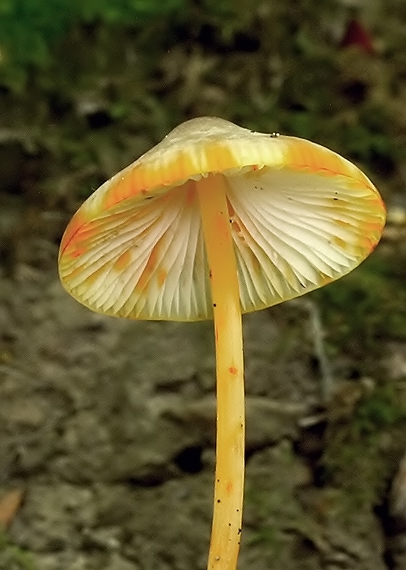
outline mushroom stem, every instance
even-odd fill
[[[227,187],[226,178],[221,174],[211,174],[196,185],[199,201],[210,274],[213,307],[216,351],[217,403],[216,473],[215,477],[213,522],[208,565],[208,570],[236,570],[241,534],[244,476],[245,418],[242,321],[236,259],[230,227],[230,217],[226,195]]]

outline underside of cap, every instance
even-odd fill
[[[139,319],[197,320],[212,318],[212,305],[208,268],[196,189],[201,177],[220,172],[226,176],[230,226],[236,253],[242,312],[248,312],[267,307],[298,296],[332,281],[351,271],[372,251],[378,242],[385,222],[385,210],[377,190],[359,169],[335,153],[312,143],[291,137],[274,137],[251,132],[221,120],[198,119],[193,130],[193,121],[184,124],[138,161],[108,181],[79,209],[67,229],[61,244],[59,266],[61,279],[66,289],[78,300],[93,310],[110,315]]]

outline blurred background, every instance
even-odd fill
[[[240,569],[359,570],[406,570],[406,459],[406,353],[406,3],[402,0],[247,0],[242,4],[229,0],[1,0],[0,11],[0,570],[184,570],[205,568],[210,529],[214,454],[214,356],[211,324],[130,323],[93,315],[64,294],[57,278],[57,247],[67,222],[83,200],[105,180],[145,152],[180,122],[201,115],[216,115],[257,131],[282,133],[311,139],[344,155],[364,170],[380,190],[388,206],[388,223],[380,246],[358,270],[338,282],[304,298],[245,318],[247,405],[247,489]]]

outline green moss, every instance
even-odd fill
[[[404,451],[402,436],[406,427],[406,408],[399,396],[396,386],[391,382],[383,381],[374,388],[366,390],[351,409],[344,414],[337,412],[336,406],[332,405],[330,422],[327,429],[325,446],[321,462],[325,471],[326,483],[330,486],[340,488],[350,511],[356,506],[360,508],[367,506],[371,508],[380,503],[390,476],[399,458]]]
[[[4,531],[0,531],[0,568],[4,568],[8,570],[38,570],[38,569],[34,562],[31,554],[18,546],[12,543]]]
[[[397,398],[397,393],[392,384],[389,383],[379,386],[361,400],[358,406],[354,422],[356,433],[360,436],[368,436],[389,428],[406,419],[406,410]]]
[[[362,372],[369,373],[371,365],[376,367],[376,356],[382,356],[382,339],[406,341],[406,290],[403,284],[403,275],[397,270],[405,261],[395,252],[390,259],[377,251],[355,271],[336,282],[313,293],[313,299],[319,304],[327,334],[326,340],[330,349],[357,358]]]
[[[386,186],[402,181],[397,169],[403,162],[399,149],[405,148],[405,93],[391,91],[391,85],[397,85],[405,67],[402,58],[403,32],[389,13],[396,0],[388,2],[388,21],[392,21],[395,31],[389,31],[394,63],[390,67],[382,60],[355,51],[343,52],[329,31],[332,19],[345,23],[348,13],[333,0],[328,0],[315,10],[313,2],[302,0],[293,12],[288,4],[250,0],[241,7],[230,0],[205,0],[198,4],[184,0],[168,0],[164,5],[158,0],[121,0],[113,5],[109,0],[82,2],[58,0],[42,3],[35,0],[4,0],[0,12],[0,109],[6,130],[28,133],[33,154],[46,153],[47,172],[41,172],[41,176],[48,176],[50,192],[66,182],[66,178],[90,166],[95,172],[77,182],[73,179],[69,194],[77,187],[81,198],[95,188],[94,180],[103,180],[126,165],[159,140],[173,127],[184,119],[203,114],[219,115],[260,131],[277,131],[313,139],[359,162],[377,182],[381,178]],[[93,110],[106,116],[106,125],[95,128],[88,121]],[[354,103],[349,94],[354,86],[362,91],[361,100]]]

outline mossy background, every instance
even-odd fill
[[[311,468],[314,486],[324,494],[314,502],[325,501],[347,514],[357,508],[376,512],[386,538],[388,567],[396,568],[390,542],[394,533],[391,522],[388,493],[404,449],[406,430],[406,249],[405,245],[406,75],[406,3],[402,0],[339,0],[280,2],[273,0],[248,0],[241,5],[233,0],[120,0],[87,0],[83,2],[63,0],[1,0],[0,13],[0,257],[4,288],[17,282],[22,263],[44,271],[56,262],[55,252],[65,224],[78,206],[99,184],[139,156],[181,121],[200,115],[217,115],[261,132],[278,132],[308,138],[330,147],[358,164],[373,179],[388,204],[389,227],[378,250],[353,274],[310,296],[321,316],[324,348],[335,375],[335,395],[328,405],[313,400],[313,408],[320,407],[321,419],[312,427],[306,427],[292,439],[296,452]],[[303,332],[294,306],[271,313],[281,328],[280,358],[288,358]],[[285,564],[286,552],[271,527],[264,523],[248,542],[263,547],[264,560],[273,559]],[[342,45],[351,20],[362,25],[374,45],[372,52],[361,45]],[[31,559],[2,538],[0,546],[12,568],[31,568]],[[4,366],[11,364],[16,354],[13,337],[5,329],[0,331],[0,360]],[[251,487],[246,495],[249,511],[262,504],[254,517],[266,520],[266,501]],[[18,471],[3,479],[5,486],[22,476]],[[301,350],[310,352],[311,339],[303,340]],[[306,540],[318,545],[308,526]],[[49,243],[48,258],[43,252],[44,242]]]

